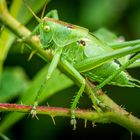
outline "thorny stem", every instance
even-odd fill
[[[98,91],[99,94],[98,97],[102,102],[104,105],[108,107],[108,110],[107,108],[106,112],[99,113],[91,111],[80,110],[76,110],[76,117],[83,119],[92,121],[96,122],[105,123],[113,122],[122,126],[126,128],[130,131],[139,135],[140,135],[140,120],[129,113],[123,109],[118,105],[111,100],[108,96],[101,91]],[[19,37],[23,38],[24,37],[28,36],[30,33],[30,31],[28,30],[21,24],[17,21],[10,15],[6,9],[4,0],[0,0],[0,21],[1,21],[14,33]],[[40,47],[40,43],[38,39],[34,37],[31,38],[24,41],[29,45],[30,45],[30,49],[33,51],[36,50],[38,55],[46,61],[48,61],[52,59],[51,53],[49,51],[45,51]],[[37,109],[37,113],[42,114],[46,114],[54,116],[70,116],[69,109],[59,108],[39,107]],[[31,108],[30,106],[26,106],[15,104],[0,104],[0,111],[13,111],[24,112],[28,112]],[[93,85],[92,85],[87,82],[85,91],[89,96],[92,100],[94,98],[93,94],[92,94],[90,89],[91,89]],[[73,79],[72,75],[71,75],[68,73],[60,62],[59,67],[62,71]],[[77,85],[79,85],[78,80],[77,82],[75,78],[74,80]]]
[[[140,122],[137,118],[126,112],[126,114],[123,114],[123,112],[121,108],[120,111],[119,113],[115,112],[109,112],[99,113],[92,111],[80,109],[77,109],[75,112],[75,116],[78,118],[91,121],[95,123],[108,123],[113,122],[119,124],[124,127],[129,128],[130,131],[134,132],[139,135],[140,135]],[[69,117],[70,115],[70,110],[68,108],[50,107],[38,106],[36,110],[38,114],[50,115],[51,117],[62,116]],[[0,111],[14,111],[24,113],[28,113],[32,108],[32,106],[21,105],[19,104],[14,104],[0,103]]]

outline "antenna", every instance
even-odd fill
[[[46,7],[48,3],[48,0],[46,0],[45,4],[42,11],[41,18],[42,19],[44,15]]]
[[[23,0],[24,3],[28,10],[29,10],[39,23],[41,22],[41,20],[33,11],[29,6],[25,0]]]

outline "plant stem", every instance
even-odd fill
[[[96,122],[105,123],[113,122],[122,126],[126,128],[130,131],[139,135],[140,135],[140,120],[135,117],[127,112],[118,105],[111,100],[107,95],[103,94],[103,92],[101,91],[97,91],[102,94],[97,97],[109,108],[107,112],[97,113],[97,112],[81,110],[76,110],[76,117],[83,119],[92,121]],[[28,30],[21,24],[17,21],[9,14],[7,10],[3,10],[3,5],[4,0],[0,0],[0,20],[14,33],[19,37],[22,38],[28,36],[30,33],[30,31]],[[50,52],[49,51],[45,51],[40,47],[41,45],[39,41],[36,37],[32,37],[25,40],[25,41],[29,46],[32,51],[35,50],[36,50],[37,54],[46,61],[50,61],[52,58],[52,56]],[[54,116],[70,116],[69,109],[59,108],[42,107],[38,107],[37,109],[37,113],[42,114],[46,114]],[[0,104],[0,111],[12,111],[27,112],[32,108],[29,106],[27,106],[15,104]],[[60,61],[59,66],[60,70],[61,70],[71,78],[74,79],[74,80],[77,85],[81,85],[80,84],[70,73],[69,74],[66,70],[63,66],[63,65]],[[87,82],[85,92],[87,93],[92,100],[93,103],[94,101],[94,95],[89,89],[90,87],[91,89],[93,85],[89,85]]]
[[[75,110],[75,116],[78,118],[91,121],[95,123],[108,123],[112,122],[117,123],[133,132],[134,132],[139,135],[140,135],[140,121],[136,118],[130,114],[128,114],[128,113],[124,115],[123,112],[120,112],[119,114],[116,112],[109,112],[99,113],[97,112],[80,109],[76,109],[78,110]],[[50,107],[38,106],[36,110],[37,112],[37,114],[50,115],[51,117],[62,116],[69,117],[70,115],[70,109],[66,108],[54,107]],[[0,111],[14,111],[24,113],[29,113],[32,108],[32,106],[21,105],[19,104],[14,104],[0,103]]]

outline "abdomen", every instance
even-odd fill
[[[112,75],[115,71],[119,69],[121,67],[118,64],[113,61],[111,62],[109,62],[100,66],[89,71],[83,73],[83,75],[90,79],[90,80],[94,82],[95,81],[100,83],[104,81],[107,78]],[[131,87],[132,86],[130,81],[130,77],[126,72],[122,71],[122,72],[112,79],[108,84],[112,85],[123,86],[127,86]]]

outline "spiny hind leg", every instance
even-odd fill
[[[51,77],[52,74],[56,68],[58,63],[59,62],[62,50],[63,49],[58,49],[54,55],[53,59],[52,60],[48,69],[46,78],[42,83],[40,88],[39,89],[35,98],[34,104],[30,113],[32,116],[32,117],[36,117],[36,108],[38,105],[39,98],[42,92],[42,91],[44,88],[47,82]]]
[[[71,113],[71,125],[73,125],[73,130],[76,130],[76,123],[75,114],[75,110],[79,101],[80,97],[81,97],[83,92],[84,92],[85,86],[85,79],[82,78],[82,76],[80,76],[76,78],[79,78],[79,82],[81,83],[81,86],[78,92],[73,101],[70,109]]]
[[[127,62],[123,65],[110,76],[106,79],[100,84],[92,90],[95,92],[100,89],[105,85],[107,84],[116,76],[122,71],[126,69],[127,67],[133,63],[138,59],[140,58],[140,53],[138,54],[132,58]],[[132,83],[132,86],[138,86],[136,85]]]
[[[62,60],[63,65],[67,70],[75,79],[77,81],[80,83],[80,88],[74,99],[70,108],[71,117],[71,121],[70,122],[73,126],[73,130],[77,129],[76,128],[76,123],[75,114],[75,110],[79,101],[79,100],[81,96],[84,91],[86,83],[85,79],[81,76],[79,72],[68,62],[66,60]]]
[[[63,65],[72,76],[73,76],[75,81],[79,81],[77,82],[80,83],[80,88],[75,98],[74,99],[70,108],[71,118],[71,123],[73,126],[73,130],[77,129],[76,128],[76,123],[75,114],[75,110],[79,101],[79,100],[82,95],[82,94],[84,91],[86,85],[86,81],[76,69],[72,66],[71,65],[70,63],[65,60],[62,60]],[[97,102],[98,103],[95,97],[95,95],[93,95],[91,99],[96,109],[97,106]],[[88,90],[90,90],[89,88]],[[92,95],[92,92],[91,93]]]

